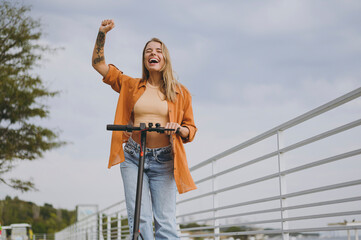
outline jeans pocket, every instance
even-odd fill
[[[125,152],[132,156],[135,156],[135,152],[134,148],[133,148],[127,144],[124,146],[124,152]]]

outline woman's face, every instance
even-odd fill
[[[153,71],[160,72],[163,67],[165,63],[164,56],[163,56],[161,43],[152,41],[148,43],[145,49],[144,58],[144,63],[148,71],[151,72]]]

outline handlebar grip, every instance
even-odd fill
[[[107,126],[107,130],[114,131],[127,131],[128,128],[127,127],[129,126],[125,125],[120,125],[108,124]]]
[[[160,128],[161,130],[166,131],[175,131],[177,129],[172,129]]]

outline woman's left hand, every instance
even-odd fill
[[[174,131],[166,131],[164,132],[168,135],[171,135],[176,133],[180,135],[181,137],[186,138],[188,137],[189,133],[189,129],[187,127],[183,127],[178,124],[179,123],[168,122],[165,127],[167,129],[174,129]]]
[[[166,131],[164,132],[168,135],[174,134],[177,130],[177,129],[181,127],[178,123],[170,122],[168,122],[165,127],[165,129],[174,129],[174,131]]]

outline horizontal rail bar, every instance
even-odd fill
[[[337,155],[327,158],[313,162],[290,169],[283,171],[279,174],[284,175],[285,175],[307,169],[322,165],[333,162],[339,160],[355,156],[361,154],[361,149],[357,149],[357,150],[350,151],[342,154]]]
[[[248,226],[251,225],[263,224],[272,223],[279,223],[283,221],[292,221],[305,220],[319,218],[325,218],[339,216],[344,216],[361,214],[361,211],[349,211],[345,212],[341,212],[322,214],[308,215],[295,217],[291,217],[280,219],[282,218],[280,218],[265,220],[256,221],[248,222],[243,223]],[[230,227],[234,225],[230,224],[227,224],[229,225],[224,225],[214,226],[217,227]],[[211,218],[203,220],[206,221],[210,220],[213,218]],[[192,220],[193,223],[196,220]],[[199,222],[199,220],[196,221]]]
[[[283,218],[284,221],[295,221],[311,219],[326,218],[330,217],[343,216],[356,215],[361,214],[361,210],[357,211],[353,211],[339,212],[323,214],[319,214],[309,215],[294,217]]]
[[[361,229],[361,226],[341,226],[339,227],[330,227],[310,228],[305,228],[282,230],[281,229],[269,230],[257,230],[251,231],[233,232],[214,234],[203,234],[185,235],[181,235],[181,237],[194,237],[192,238],[199,237],[213,237],[222,236],[243,235],[255,235],[259,234],[270,235],[286,233],[294,233],[313,232],[334,231],[350,230]]]
[[[194,227],[188,228],[181,228],[180,231],[191,231],[202,230],[213,229],[216,227],[214,226],[209,225],[209,226]]]
[[[283,221],[295,221],[312,219],[319,218],[325,218],[339,216],[344,216],[361,214],[361,210],[359,211],[355,211],[339,212],[323,214],[305,215],[306,216],[290,217],[281,219],[281,218],[266,220],[259,221],[247,222],[244,224],[249,225],[253,225],[269,223],[275,223]],[[229,227],[233,225],[231,225],[220,225],[216,227]]]
[[[190,237],[194,238],[199,237],[211,237],[224,236],[229,235],[227,236],[234,235],[248,235],[265,234],[276,234],[281,233],[280,230],[260,230],[256,231],[245,231],[239,232],[225,233],[213,234],[215,233],[209,234],[202,234],[186,235],[182,235],[180,236],[181,238],[186,237]]]
[[[308,228],[292,229],[284,230],[285,233],[305,232],[312,232],[333,231],[350,230],[361,229],[361,226],[340,226],[338,227],[330,227],[312,228]]]
[[[335,184],[325,186],[311,189],[305,190],[287,194],[280,196],[283,198],[290,198],[298,196],[305,195],[313,193],[321,192],[331,190],[347,187],[358,185],[360,185],[361,183],[361,179],[356,180]]]
[[[276,151],[269,153],[262,156],[249,161],[238,165],[233,167],[230,169],[225,170],[213,175],[210,175],[210,176],[196,181],[195,183],[198,184],[207,180],[209,180],[215,177],[217,177],[225,174],[245,167],[259,162],[270,158],[278,155],[279,151]]]
[[[280,149],[280,152],[283,153],[293,150],[314,142],[318,141],[337,134],[348,130],[358,126],[361,125],[361,119],[357,119],[359,120],[356,120],[347,124],[340,126],[330,130],[319,134],[301,141],[293,144],[287,147]]]

